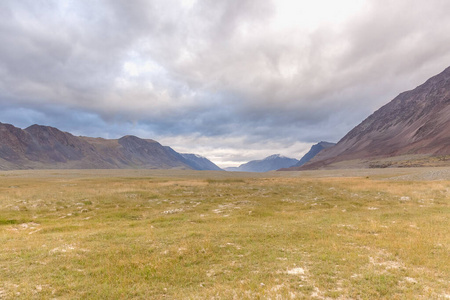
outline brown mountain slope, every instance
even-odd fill
[[[0,170],[23,169],[41,169],[60,168],[64,169],[83,168],[108,168],[126,168],[193,169],[187,160],[169,147],[165,147],[153,140],[146,140],[131,136],[127,136],[114,140],[84,137],[77,137],[49,126],[33,125],[23,130],[12,125],[0,123]]]
[[[300,169],[314,169],[326,167],[340,162],[354,160],[369,160],[407,155],[424,154],[436,156],[443,155],[450,155],[450,67],[443,72],[431,78],[423,84],[413,90],[402,93],[390,102],[375,112],[341,139],[336,146],[323,151]],[[346,164],[341,164],[344,168]]]

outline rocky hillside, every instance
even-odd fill
[[[86,169],[99,168],[97,169],[120,168],[163,169],[198,169],[196,163],[187,159],[169,147],[165,147],[153,140],[140,138],[133,136],[125,136],[119,139],[108,139],[84,137],[77,137],[49,126],[33,125],[23,130],[12,125],[0,123],[0,170],[23,169],[50,169],[54,168],[69,169],[75,168]]]
[[[339,162],[354,160],[371,160],[379,158],[387,158],[410,155],[424,154],[434,156],[450,155],[450,68],[447,68],[444,72],[428,80],[423,84],[412,90],[403,93],[375,112],[341,139],[336,146],[323,151],[302,168],[311,169],[323,168]]]

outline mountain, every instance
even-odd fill
[[[345,167],[345,161],[357,160],[370,162],[368,166],[377,167],[385,167],[398,164],[395,158],[417,160],[417,166],[424,164],[423,157],[436,157],[450,155],[450,67],[441,73],[429,79],[423,84],[412,90],[402,93],[390,102],[376,111],[342,138],[334,147],[324,150],[301,169],[311,169],[335,167],[339,165]],[[409,166],[404,161],[402,166]]]
[[[298,160],[282,156],[278,154],[276,154],[266,158],[262,160],[256,160],[240,165],[239,167],[227,168],[224,170],[230,171],[253,172],[266,172],[290,167],[296,164]]]
[[[77,137],[67,132],[63,132],[56,128],[47,126],[33,125],[23,130],[12,125],[0,123],[0,170],[23,169],[49,169],[53,168],[60,169],[115,169],[119,168],[160,169],[198,169],[194,164],[172,149],[150,139],[143,139],[130,135],[117,139],[109,139],[85,137]]]
[[[323,150],[332,147],[336,145],[336,143],[333,143],[322,141],[312,146],[310,150],[302,157],[298,163],[293,166],[294,167],[299,167],[307,163],[308,162]]]
[[[223,170],[205,157],[195,154],[183,153],[185,154],[181,154],[182,157],[187,160],[188,164],[196,170],[212,170],[223,171]]]
[[[231,172],[237,172],[241,171],[239,167],[227,167],[223,169],[226,171]]]

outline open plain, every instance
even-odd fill
[[[61,170],[0,172],[0,299],[300,299],[450,299],[450,168],[401,168],[397,169],[382,169],[255,173],[141,170]]]

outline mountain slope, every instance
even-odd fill
[[[262,160],[256,160],[243,164],[236,168],[227,168],[224,170],[231,171],[254,172],[266,172],[290,167],[296,164],[298,160],[282,156],[277,154],[265,158]]]
[[[181,153],[182,157],[187,160],[187,162],[190,166],[196,170],[212,170],[221,171],[222,169],[205,157],[195,154],[185,153]]]
[[[133,136],[125,136],[119,139],[108,139],[84,137],[77,137],[49,126],[33,125],[23,130],[12,125],[0,123],[0,170],[21,169],[42,169],[59,168],[63,169],[86,168],[90,169],[94,168],[105,169],[113,168],[170,169],[197,169],[184,157],[169,147],[165,147],[153,140],[140,138]]]
[[[302,168],[307,169],[323,168],[338,162],[359,159],[367,160],[405,155],[421,154],[434,155],[450,155],[450,68],[448,68],[438,75],[431,78],[413,90],[402,93],[390,102],[375,112],[341,139],[336,146],[323,151]]]
[[[332,143],[322,141],[312,146],[309,152],[308,152],[302,157],[298,163],[293,166],[295,167],[299,167],[307,163],[308,162],[323,150],[334,146],[336,145],[336,143]]]
[[[86,142],[68,133],[60,131],[56,128],[36,125],[31,126],[24,130],[14,127],[13,125],[0,123],[0,156],[4,161],[8,162],[8,166],[4,169],[18,169],[39,168],[48,165],[56,165],[62,163],[66,163],[69,161],[79,161],[83,156],[88,156],[92,150]]]

